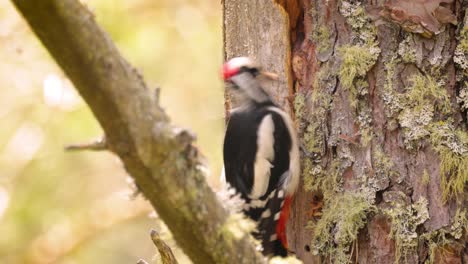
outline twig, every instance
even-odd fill
[[[72,144],[65,146],[65,150],[68,151],[81,151],[85,150],[98,151],[107,150],[108,148],[107,143],[105,137],[100,138],[100,139],[87,143]]]
[[[104,131],[109,149],[120,157],[125,167],[145,196],[150,201],[160,217],[167,225],[178,244],[194,263],[237,263],[242,264],[265,263],[264,258],[247,235],[238,240],[232,229],[227,227],[229,216],[207,183],[205,175],[198,166],[202,161],[196,149],[186,134],[177,133],[168,116],[152,96],[147,95],[149,90],[142,77],[120,54],[115,45],[108,36],[97,24],[92,13],[78,0],[47,0],[35,1],[11,0],[27,21],[52,56],[67,75],[88,105]],[[102,143],[82,145],[67,148],[99,150],[105,149]]]
[[[162,240],[160,236],[156,230],[151,230],[150,234],[153,242],[157,248],[161,256],[162,262],[164,264],[176,264],[178,263],[170,247]]]

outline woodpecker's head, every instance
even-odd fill
[[[270,101],[268,94],[262,89],[257,78],[263,76],[267,78],[276,80],[278,75],[263,71],[252,59],[245,57],[237,57],[229,60],[223,66],[222,72],[224,80],[227,83],[232,85],[227,86],[231,88],[243,99],[251,102],[262,103]]]

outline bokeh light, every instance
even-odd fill
[[[0,214],[0,263],[136,263],[141,257],[150,263],[159,263],[158,253],[149,236],[150,229],[155,228],[170,245],[181,263],[191,263],[173,241],[169,232],[143,197],[134,194],[133,184],[117,157],[107,152],[80,152],[66,153],[63,148],[66,144],[87,142],[102,136],[102,131],[92,114],[71,83],[31,31],[23,19],[16,11],[10,1],[0,0],[0,85],[2,92],[0,99]],[[223,91],[218,72],[222,61],[221,6],[219,1],[201,0],[162,0],[158,1],[142,0],[81,0],[95,15],[97,21],[109,34],[121,52],[142,74],[150,87],[161,87],[161,103],[176,125],[193,130],[198,136],[197,144],[206,156],[211,168],[209,183],[216,187],[222,162],[223,108]]]

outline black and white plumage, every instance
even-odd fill
[[[242,57],[232,59],[225,64],[223,70],[224,78],[235,95],[240,106],[231,112],[224,140],[224,171],[226,180],[241,196],[245,201],[243,212],[258,224],[257,231],[253,235],[262,242],[264,255],[278,255],[285,256],[287,252],[287,243],[285,233],[286,224],[291,200],[299,181],[299,153],[296,135],[293,124],[288,114],[272,102],[271,98],[263,89],[257,79],[258,75],[267,74],[259,70],[250,59]]]

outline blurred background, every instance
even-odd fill
[[[9,1],[0,0],[0,235],[0,263],[136,263],[141,257],[150,263],[159,263],[156,249],[149,238],[149,229],[156,228],[174,250],[181,263],[190,263],[170,238],[170,234],[141,196],[132,197],[132,185],[119,160],[108,152],[64,152],[63,147],[68,144],[88,142],[102,135],[102,130],[72,85],[30,30]],[[95,14],[97,21],[111,36],[125,57],[142,72],[150,87],[162,87],[161,102],[176,125],[192,129],[198,136],[197,143],[209,160],[212,171],[209,182],[216,186],[222,160],[221,154],[223,127],[223,90],[218,70],[222,62],[222,30],[220,0],[82,0]]]

